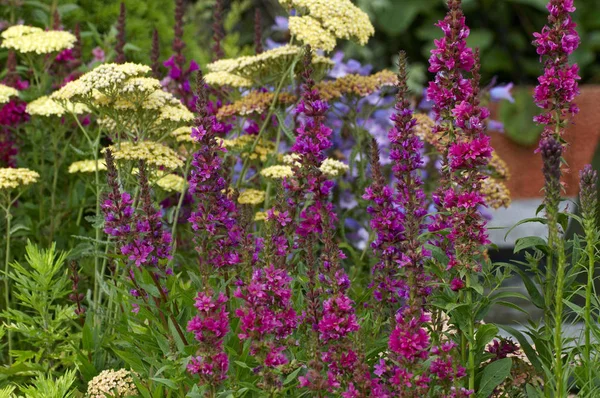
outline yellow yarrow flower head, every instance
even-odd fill
[[[125,369],[115,370],[110,369],[103,371],[88,383],[87,397],[92,398],[103,398],[109,396],[117,396],[121,397],[138,395],[138,391],[130,371]]]
[[[259,211],[260,212],[256,212],[254,217],[254,221],[265,221],[267,218],[267,214],[268,213]]]
[[[179,157],[175,151],[168,147],[159,143],[151,141],[142,141],[144,142],[134,143],[126,142],[108,147],[111,150],[116,161],[135,161],[144,160],[148,166],[163,167],[173,170],[182,167],[184,164],[183,160]],[[104,153],[106,148],[101,151]]]
[[[207,73],[204,77],[206,83],[213,86],[225,86],[237,88],[247,88],[252,87],[253,84],[252,81],[244,77],[231,73],[223,71]]]
[[[329,177],[337,177],[342,175],[349,170],[349,166],[342,162],[331,158],[328,158],[324,160],[319,168],[323,174]]]
[[[70,174],[81,173],[91,173],[96,171],[96,160],[83,160],[81,161],[77,161],[73,163],[69,166],[68,171]],[[97,164],[99,166],[97,167],[98,171],[103,171],[107,170],[106,164],[104,160],[100,159]]]
[[[13,25],[2,32],[0,35],[3,39],[10,39],[32,34],[39,33],[43,32],[43,29],[36,27],[25,25]]]
[[[295,153],[291,153],[283,156],[283,162],[287,165],[300,167],[301,163],[299,162],[300,158],[300,155]]]
[[[18,96],[18,91],[15,89],[11,87],[1,84],[0,85],[0,104],[4,104],[9,102],[10,101],[10,97],[14,96]]]
[[[185,185],[185,179],[179,175],[173,174],[168,174],[163,177],[159,179],[156,183],[160,188],[167,192],[183,192]]]
[[[327,32],[330,37],[335,38],[355,41],[364,46],[375,32],[367,14],[357,7],[349,0],[280,0],[281,4],[295,9],[301,17],[309,16],[312,20],[299,20],[294,17],[290,17],[290,32],[298,39],[308,44],[312,41],[316,41],[315,35]],[[325,46],[332,48],[328,38],[317,48],[329,51]]]
[[[29,169],[25,168],[0,168],[0,190],[13,190],[20,187],[24,187],[37,182],[40,177],[38,173]]]
[[[77,40],[75,36],[69,32],[52,30],[48,31],[33,27],[28,26],[16,25],[5,30],[2,34],[3,41],[2,48],[12,49],[21,53],[26,53],[47,54],[61,51],[72,48]]]
[[[110,97],[116,95],[128,79],[134,77],[140,77],[148,73],[151,69],[149,66],[131,63],[118,64],[112,63],[103,64],[86,73],[76,80],[68,83],[60,89],[53,93],[51,97],[54,99],[65,100],[72,100],[77,96],[79,99],[92,97],[101,100],[104,95]]]
[[[48,117],[53,116],[61,117],[66,113],[82,114],[90,111],[84,104],[78,103],[74,104],[69,101],[62,101],[60,102],[52,99],[48,96],[43,96],[27,104],[26,110],[29,115],[35,115]]]
[[[264,202],[266,196],[266,192],[253,189],[247,189],[239,194],[238,201],[241,204],[256,205]]]
[[[261,170],[260,174],[265,177],[275,179],[279,179],[288,178],[293,176],[293,171],[291,166],[283,165],[274,165],[276,166],[271,166]]]
[[[298,46],[288,44],[280,47],[275,48],[253,56],[244,56],[232,59],[219,60],[207,65],[209,72],[214,73],[223,72],[247,79],[254,84],[262,84],[278,80],[282,74],[286,72],[292,61],[302,55],[302,48]],[[315,55],[313,58],[313,65],[315,74],[322,73],[333,65],[333,61],[323,56]]]
[[[320,49],[326,51],[333,51],[336,45],[336,38],[327,30],[323,28],[319,21],[309,16],[291,16],[289,19],[289,29],[291,34],[297,39],[303,43],[309,45],[315,50]]]

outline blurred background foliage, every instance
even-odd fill
[[[546,0],[462,0],[471,31],[470,45],[481,48],[483,82],[489,82],[495,75],[500,83],[511,81],[517,84],[533,84],[541,71],[535,50],[531,44],[532,34],[544,24],[547,16],[545,6]],[[358,5],[370,15],[377,32],[366,48],[346,43],[346,54],[364,63],[372,64],[376,70],[392,67],[397,52],[402,49],[409,53],[414,75],[425,81],[427,60],[435,38],[441,35],[434,23],[445,15],[445,0],[354,0]],[[41,25],[51,26],[53,11],[58,10],[65,26],[71,28],[76,22],[80,23],[84,36],[94,38],[85,42],[87,46],[102,46],[109,58],[115,34],[115,27],[121,0],[0,0],[3,9],[2,18],[7,21],[14,20],[36,21]],[[166,59],[170,54],[170,45],[173,35],[174,0],[124,0],[127,10],[127,26],[128,52],[132,60],[148,63],[153,29],[158,29],[161,45],[161,53]],[[258,7],[263,13],[263,24],[266,34],[275,17],[284,14],[277,0],[225,0],[227,13],[225,27],[228,34],[225,46],[227,54],[233,56],[252,50],[254,11]],[[598,0],[577,0],[575,17],[583,43],[573,57],[581,68],[581,75],[584,83],[600,83],[600,5]],[[185,30],[187,56],[203,64],[209,60],[212,14],[215,0],[186,0]]]

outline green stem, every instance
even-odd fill
[[[471,286],[471,275],[466,275],[466,300],[468,305],[469,313],[468,336],[467,340],[468,350],[468,382],[470,391],[475,389],[475,348],[473,343],[475,340],[475,332],[473,314],[473,309],[472,311],[473,304]]]
[[[273,100],[270,107],[265,119],[264,120],[257,136],[251,148],[250,153],[254,151],[262,135],[268,126],[273,115],[274,114],[279,95],[282,89],[287,77],[296,63],[294,60],[283,75],[274,93]],[[250,157],[248,156],[244,161],[243,166],[238,179],[236,183],[236,188],[239,188],[243,180],[247,170],[249,166]]]
[[[6,248],[5,253],[4,276],[4,286],[5,296],[6,310],[8,314],[10,310],[9,277],[10,249],[11,232],[11,220],[12,216],[10,212],[11,204],[12,204],[9,197],[7,207],[3,210],[5,210],[6,227]],[[12,331],[9,329],[7,333],[8,343],[8,364],[12,366],[12,359],[11,355],[12,347]]]
[[[176,234],[180,211],[187,191],[188,185],[188,176],[191,166],[191,157],[189,156],[185,167],[184,174],[184,186],[181,193],[174,215],[172,229],[171,234],[173,242],[172,250],[173,262],[175,257],[175,253],[177,249],[177,238]]]
[[[555,305],[555,328],[554,339],[555,359],[556,397],[560,397],[563,396],[563,384],[562,339],[563,302],[564,292],[564,283],[566,263],[566,258],[563,241],[559,239],[557,241],[558,260],[557,267],[556,288]]]
[[[595,248],[593,222],[592,220],[585,220],[584,225],[586,240],[586,249],[588,260],[588,265],[585,308],[584,314],[585,326],[585,355],[587,375],[588,377],[587,384],[591,388],[593,377],[591,357],[591,332],[592,328],[591,309],[591,304],[593,292],[594,275],[595,267],[595,259],[594,254]]]

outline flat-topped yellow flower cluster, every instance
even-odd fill
[[[353,40],[364,46],[375,32],[367,14],[357,7],[349,0],[279,0],[282,5],[295,9],[299,15],[290,17],[289,22],[290,33],[298,40],[315,48],[331,52],[335,47],[337,39]]]
[[[302,47],[289,44],[252,56],[243,56],[232,59],[225,59],[216,61],[207,65],[209,72],[205,77],[206,82],[213,85],[221,86],[248,87],[256,84],[263,83],[278,79],[281,74],[285,73],[294,58],[301,56],[302,52]],[[329,68],[333,65],[333,61],[325,57],[316,54],[313,58],[313,66],[318,70],[324,70]]]
[[[47,54],[61,51],[72,48],[77,40],[75,36],[69,32],[63,31],[50,30],[46,31],[36,27],[20,25],[15,25],[5,30],[0,36],[3,38],[2,45],[3,48],[11,49],[21,53],[26,53]]]
[[[0,85],[0,104],[4,104],[9,102],[10,101],[10,97],[17,96],[19,92],[15,89],[11,87],[1,84]]]
[[[90,111],[86,105],[79,103],[73,103],[69,101],[63,101],[59,102],[47,96],[43,96],[27,104],[26,110],[29,115],[35,115],[48,117],[53,116],[61,117],[67,113],[82,114]]]
[[[124,142],[119,145],[114,145],[107,147],[111,150],[116,161],[135,161],[144,160],[148,166],[163,167],[173,170],[182,167],[184,163],[174,150],[162,144],[152,141],[144,141],[138,143]],[[103,148],[103,154],[107,148]]]
[[[13,190],[17,188],[26,186],[37,182],[40,176],[37,172],[31,170],[26,168],[0,168],[0,190]]]

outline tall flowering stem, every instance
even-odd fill
[[[196,105],[198,116],[196,120],[196,126],[192,128],[191,137],[197,142],[199,149],[193,156],[190,184],[190,193],[196,197],[197,207],[188,220],[192,225],[193,230],[198,232],[197,244],[196,248],[199,254],[200,271],[206,278],[216,270],[227,270],[242,262],[238,248],[242,239],[242,229],[238,223],[238,210],[232,193],[229,189],[228,184],[223,172],[223,161],[221,156],[226,150],[218,138],[226,127],[223,123],[219,122],[210,111],[207,88],[200,72],[198,72],[198,96]]]
[[[560,237],[558,220],[560,196],[561,158],[565,143],[562,136],[572,117],[578,113],[578,107],[572,102],[579,93],[578,84],[578,65],[569,63],[569,56],[579,47],[580,39],[571,15],[575,10],[572,0],[550,0],[547,6],[549,12],[548,23],[540,33],[534,33],[535,39],[533,43],[544,65],[544,74],[538,78],[539,83],[534,92],[535,103],[545,111],[534,118],[537,123],[543,125],[544,129],[538,150],[543,154],[545,182],[545,203],[549,229],[548,244],[551,250],[547,260],[547,271],[545,292],[547,309],[545,319],[548,331],[554,320],[554,341],[555,357],[554,370],[556,377],[556,392],[558,396],[564,394],[564,384],[562,355],[563,280],[565,275],[566,259],[564,243]],[[555,301],[553,314],[549,305],[554,294]],[[554,267],[555,257],[557,262]]]
[[[199,256],[200,272],[203,278],[205,287],[204,292],[199,292],[195,302],[200,314],[188,324],[188,331],[193,331],[199,344],[198,355],[188,364],[188,369],[191,373],[200,375],[202,384],[208,384],[214,394],[218,385],[225,379],[229,363],[227,355],[223,349],[223,339],[229,330],[228,312],[226,310],[227,295],[214,292],[209,283],[209,277],[216,271],[224,272],[227,276],[229,270],[241,263],[241,243],[243,239],[243,228],[238,224],[239,213],[233,196],[229,189],[228,182],[224,176],[221,154],[227,152],[218,138],[226,127],[211,113],[206,84],[199,70],[197,84],[197,97],[196,108],[198,116],[191,133],[193,139],[197,142],[199,149],[193,156],[190,184],[190,193],[194,195],[197,202],[196,210],[191,214],[189,219],[193,229],[198,232],[195,246]]]
[[[586,242],[586,252],[588,261],[586,293],[586,298],[584,314],[585,328],[585,354],[586,366],[588,377],[588,383],[592,382],[593,373],[591,353],[592,347],[592,343],[591,336],[594,325],[592,317],[592,300],[594,293],[594,276],[596,257],[596,250],[598,241],[596,220],[598,209],[598,200],[597,196],[598,180],[597,171],[593,170],[591,165],[586,165],[584,169],[580,172],[580,203]]]
[[[395,189],[386,185],[380,170],[379,157],[375,141],[373,143],[372,159],[373,185],[367,189],[364,198],[373,202],[368,211],[372,216],[371,225],[378,237],[372,245],[381,262],[374,268],[375,280],[379,279],[375,291],[377,299],[382,299],[381,291],[391,292],[387,298],[397,304],[391,319],[395,322],[388,342],[391,362],[382,359],[376,367],[378,389],[401,396],[422,395],[428,391],[429,379],[424,361],[429,356],[430,338],[425,325],[431,320],[425,313],[424,306],[429,290],[425,285],[427,278],[424,268],[424,261],[429,255],[419,237],[425,228],[426,199],[419,173],[424,163],[422,157],[423,144],[417,136],[415,130],[416,121],[410,108],[407,83],[407,65],[405,53],[401,52],[399,58],[398,91],[394,114],[392,118],[394,125],[388,134],[393,173],[396,180]],[[404,287],[404,292],[394,292],[398,287]]]
[[[533,119],[544,127],[542,143],[546,137],[552,136],[563,144],[562,136],[571,118],[577,114],[579,109],[573,102],[579,91],[577,80],[581,79],[578,75],[579,69],[577,64],[570,65],[569,56],[579,47],[580,39],[571,15],[575,10],[572,0],[550,0],[547,6],[549,12],[548,23],[540,33],[534,33],[535,39],[533,43],[544,65],[544,74],[538,78],[539,83],[534,92],[534,97],[536,104],[545,111]]]
[[[479,54],[467,47],[466,42],[469,32],[459,0],[448,0],[449,13],[437,25],[443,30],[444,38],[435,41],[436,46],[431,52],[429,71],[437,74],[428,89],[428,95],[434,102],[433,108],[437,124],[436,129],[439,134],[448,138],[449,144],[443,160],[442,183],[434,198],[439,210],[448,216],[440,217],[432,224],[430,229],[446,228],[450,230],[444,248],[449,259],[448,272],[465,279],[466,291],[460,296],[471,309],[473,305],[471,286],[481,268],[481,260],[484,256],[484,247],[489,243],[484,220],[479,210],[485,203],[481,191],[481,185],[486,176],[484,171],[491,156],[490,138],[485,135],[485,120],[489,115],[489,111],[479,103]],[[462,358],[468,359],[469,389],[473,390],[475,382],[474,311],[470,311],[469,328],[463,332]]]
[[[365,389],[368,382],[365,378],[368,374],[359,355],[354,348],[350,339],[352,333],[359,330],[353,302],[346,293],[351,283],[340,263],[344,256],[335,242],[335,214],[329,198],[333,184],[318,168],[325,158],[325,153],[332,145],[330,138],[332,130],[324,124],[329,105],[322,100],[312,78],[312,51],[306,48],[302,76],[302,97],[296,108],[299,124],[296,133],[296,141],[291,150],[298,156],[298,165],[294,166],[294,176],[283,183],[291,193],[288,206],[302,208],[296,226],[295,239],[301,251],[308,275],[307,300],[307,321],[313,332],[313,355],[307,375],[300,378],[300,384],[319,394],[326,392],[341,392],[343,396],[355,396],[356,388]]]

